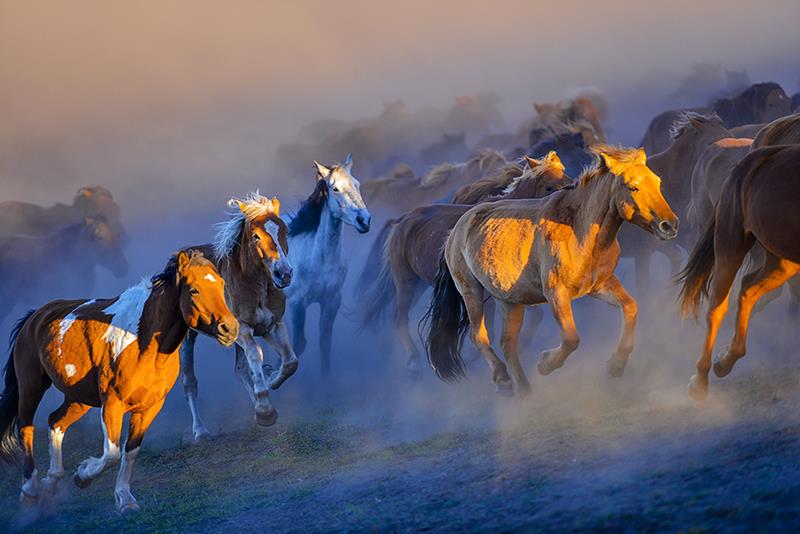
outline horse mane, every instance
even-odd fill
[[[708,114],[704,114],[692,111],[682,111],[673,123],[670,129],[670,139],[674,141],[684,133],[691,129],[696,129],[692,121],[697,121],[706,124],[716,123],[724,128],[724,124],[721,118],[715,111]]]
[[[215,261],[219,261],[232,253],[239,244],[239,240],[244,228],[245,222],[276,213],[273,201],[256,191],[248,193],[244,198],[233,198],[228,201],[228,207],[233,208],[229,213],[229,220],[215,224],[216,233],[213,243],[214,257]]]
[[[150,286],[154,289],[162,289],[175,286],[177,282],[178,264],[178,257],[179,253],[175,253],[170,258],[162,271],[153,275],[149,282]],[[195,264],[200,260],[205,258],[201,251],[194,249],[189,249],[185,251],[189,256],[189,265]],[[139,285],[148,283],[144,279]]]
[[[328,194],[327,186],[324,180],[318,180],[314,189],[308,198],[302,202],[300,208],[291,216],[291,220],[288,225],[288,235],[293,236],[315,231],[318,227],[320,222],[322,210],[327,200]]]
[[[520,171],[516,176],[513,176],[512,180],[502,193],[504,195],[509,195],[518,189],[520,185],[529,180],[532,180],[548,172],[554,171],[563,173],[565,169],[564,165],[559,161],[553,161],[543,158],[540,164],[534,169],[525,163],[524,167],[516,165]]]
[[[454,172],[465,172],[468,170],[476,169],[479,174],[483,174],[488,169],[499,162],[505,162],[505,157],[497,150],[490,148],[485,148],[469,157],[466,162],[458,163],[443,163],[435,167],[423,176],[420,182],[420,187],[429,188],[438,186],[444,183],[450,179]]]
[[[590,150],[594,157],[594,162],[582,171],[578,179],[579,187],[583,187],[587,185],[597,178],[608,174],[610,171],[600,154],[603,153],[623,163],[631,163],[635,162],[639,154],[638,148],[634,148],[601,144],[591,146]]]
[[[442,163],[432,169],[421,178],[420,187],[427,188],[437,187],[448,180],[453,173],[466,167],[466,163],[453,164],[455,163]]]

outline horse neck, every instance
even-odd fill
[[[176,286],[170,285],[160,288],[154,288],[145,304],[140,320],[139,333],[139,345],[142,350],[149,349],[154,341],[156,350],[159,354],[172,355],[177,351],[187,334],[189,328],[182,315],[179,305],[179,292]]]
[[[568,191],[566,195],[574,209],[576,214],[574,227],[576,235],[581,243],[582,247],[598,248],[605,248],[611,245],[615,240],[623,221],[612,201],[612,194],[613,176],[597,176],[588,183],[573,190]]]
[[[342,220],[334,217],[329,210],[326,202],[322,209],[319,224],[314,239],[314,251],[324,258],[338,257],[341,253]]]

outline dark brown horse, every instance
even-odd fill
[[[708,375],[712,365],[712,351],[719,328],[726,314],[731,286],[748,252],[758,243],[765,251],[767,257],[760,269],[742,277],[735,323],[735,332],[729,347],[715,359],[713,367],[717,377],[724,377],[730,372],[736,361],[745,355],[748,324],[752,308],[765,293],[780,286],[800,271],[800,195],[800,145],[780,145],[757,149],[746,156],[734,169],[722,189],[722,194],[716,206],[713,220],[692,252],[682,274],[681,305],[683,313],[695,315],[702,300],[709,299],[706,334],[696,366],[696,373],[690,380],[690,394],[697,400],[705,399],[708,392]]]
[[[228,346],[237,338],[238,324],[224,302],[224,280],[202,254],[182,252],[172,258],[163,272],[111,299],[54,301],[28,314],[18,322],[12,336],[12,353],[5,368],[5,389],[0,400],[0,457],[13,461],[21,443],[24,452],[22,498],[34,500],[39,496],[39,483],[34,461],[34,415],[45,392],[53,385],[64,394],[63,404],[49,415],[50,465],[45,482],[51,488],[64,475],[61,448],[65,431],[93,407],[100,407],[104,439],[102,457],[85,459],[75,472],[74,481],[79,487],[86,487],[109,466],[121,460],[114,492],[118,511],[125,512],[140,508],[130,490],[131,471],[145,433],[162,407],[167,394],[176,381],[179,369],[178,350],[190,328],[201,331]],[[124,455],[120,451],[123,417],[131,413]]]

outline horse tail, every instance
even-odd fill
[[[27,314],[18,320],[12,329],[9,340],[8,360],[3,371],[4,377],[4,390],[0,396],[0,459],[9,463],[16,461],[20,447],[18,432],[18,416],[19,394],[18,382],[16,374],[13,354],[17,338],[23,326],[36,310],[30,310]]]
[[[379,324],[385,316],[386,309],[396,296],[396,291],[392,273],[390,250],[392,230],[397,220],[392,220],[385,225],[378,237],[376,244],[382,241],[382,248],[378,250],[374,243],[370,254],[370,258],[380,254],[377,264],[379,268],[377,275],[363,293],[364,305],[361,311],[360,323],[362,328],[373,328]]]
[[[679,297],[682,317],[690,314],[696,318],[699,305],[708,295],[708,291],[715,260],[714,243],[715,221],[713,217],[702,237],[697,242],[690,255],[686,267],[678,274],[678,282],[682,284]]]
[[[385,246],[391,231],[399,220],[399,217],[386,221],[370,248],[364,267],[359,277],[354,290],[354,296],[359,300],[364,298],[371,293],[372,288],[382,271],[383,265],[382,259]]]
[[[430,306],[420,322],[420,332],[427,327],[428,332],[423,341],[429,362],[439,378],[447,382],[459,380],[465,376],[465,366],[460,352],[464,336],[470,324],[465,303],[454,282],[445,259],[444,251],[442,251],[438,269],[434,284],[433,294]]]

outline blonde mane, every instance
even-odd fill
[[[257,191],[248,193],[244,198],[231,198],[227,203],[228,207],[235,208],[229,212],[229,220],[215,224],[216,234],[213,242],[214,258],[218,261],[229,255],[239,243],[239,238],[243,230],[245,222],[249,222],[270,215],[279,215],[279,204],[276,198],[270,199],[261,195]]]
[[[482,175],[489,169],[500,162],[505,162],[504,156],[496,150],[487,148],[473,155],[466,161],[462,163],[443,163],[435,167],[423,176],[420,182],[420,187],[427,188],[437,187],[449,180],[454,173],[465,173],[469,171],[477,171],[477,175]]]
[[[513,176],[510,184],[501,193],[505,195],[513,193],[518,188],[520,184],[527,180],[536,178],[551,171],[564,173],[565,167],[561,161],[555,158],[551,159],[548,153],[548,157],[542,158],[539,164],[533,168],[523,161],[521,164],[512,164],[503,169],[503,175],[507,176],[514,172],[518,173]],[[510,168],[513,165],[515,169]]]
[[[598,144],[588,148],[594,154],[594,163],[582,171],[579,177],[579,187],[584,187],[597,178],[607,174],[611,171],[606,164],[601,154],[604,154],[623,164],[629,164],[636,163],[640,155],[638,148]]]

